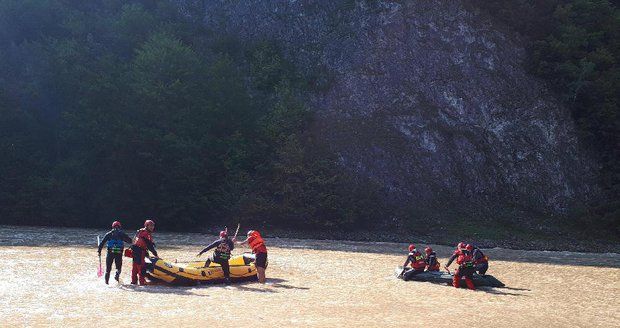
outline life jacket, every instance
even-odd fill
[[[118,253],[118,254],[122,253],[124,248],[124,244],[121,231],[117,229],[113,230],[112,230],[109,238],[107,242],[107,248],[109,252],[114,253]]]
[[[459,266],[459,268],[470,268],[474,266],[473,259],[472,255],[469,252],[465,251],[460,251],[460,250],[456,252],[458,252],[458,256],[456,260],[456,261]]]
[[[151,243],[153,242],[152,234],[146,228],[142,228],[138,230],[134,239],[134,245],[144,250],[148,250],[147,241]]]
[[[216,247],[214,251],[214,255],[216,258],[225,259],[225,260],[230,259],[232,250],[229,244],[230,241],[226,238],[222,238],[220,241],[220,244]]]
[[[439,271],[440,269],[440,263],[437,259],[436,254],[435,252],[431,252],[425,260],[426,263],[428,267],[427,268],[428,271]],[[435,260],[434,262],[436,262],[431,266],[430,260],[432,256]]]
[[[253,253],[257,254],[258,253],[267,253],[267,249],[264,243],[264,241],[258,232],[259,231],[254,231],[250,236],[248,239],[248,243],[251,248]]]
[[[411,267],[416,270],[424,270],[426,266],[426,262],[424,256],[419,252],[418,251],[409,253],[411,260]]]
[[[483,253],[479,248],[475,248],[473,251],[473,254],[474,264],[478,265],[479,264],[488,263],[488,257],[485,255]]]

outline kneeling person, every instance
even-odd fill
[[[405,281],[412,279],[412,277],[420,273],[424,272],[426,265],[425,259],[423,255],[416,249],[415,245],[411,244],[409,247],[409,253],[407,258],[403,266],[403,270],[401,273],[401,275]],[[411,264],[411,268],[407,269],[407,264]]]
[[[481,275],[485,275],[489,267],[488,261],[488,257],[477,247],[472,245],[473,252],[472,254],[474,262],[475,270],[477,272]]]
[[[426,266],[426,271],[440,271],[440,264],[437,259],[436,253],[430,247],[426,247],[425,250],[426,256],[425,260]]]

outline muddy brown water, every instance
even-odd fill
[[[620,254],[596,254],[507,250],[498,248],[486,250],[492,261],[489,273],[503,281],[508,288],[487,288],[474,292],[431,283],[405,282],[393,278],[393,269],[405,260],[405,244],[280,239],[274,238],[267,239],[269,251],[268,285],[251,282],[229,286],[215,285],[190,287],[106,285],[96,275],[98,262],[94,243],[97,233],[103,235],[104,231],[77,229],[58,229],[0,226],[0,327],[21,326],[44,327],[127,327],[134,326],[159,327],[170,325],[189,327],[219,326],[224,327],[254,326],[261,327],[349,327],[355,325],[374,327],[402,327],[406,326],[459,327],[473,326],[500,327],[620,327]],[[183,260],[193,259],[195,254],[214,237],[200,234],[155,233],[161,258]],[[444,264],[450,252],[450,247],[433,245]],[[131,261],[126,259],[121,280],[128,282]]]

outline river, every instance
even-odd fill
[[[122,327],[138,326],[157,327],[172,325],[192,327],[215,325],[222,327],[291,327],[350,327],[354,325],[377,327],[431,326],[436,327],[482,326],[493,327],[620,327],[620,255],[616,253],[597,254],[541,251],[522,251],[497,248],[485,250],[491,259],[489,273],[503,281],[508,288],[486,288],[474,292],[431,283],[405,282],[394,278],[392,270],[406,258],[406,245],[395,243],[372,243],[268,238],[269,257],[268,282],[265,286],[252,282],[228,286],[218,285],[190,287],[149,286],[133,287],[123,284],[106,285],[97,275],[96,236],[105,234],[103,230],[0,226],[0,311],[2,327],[84,327],[88,325]],[[188,260],[216,237],[202,234],[156,232],[154,236],[161,257],[168,260]],[[451,247],[432,245],[443,264],[450,253]],[[121,280],[128,283],[131,261],[126,257]]]

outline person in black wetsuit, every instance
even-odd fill
[[[98,246],[98,253],[101,257],[101,252],[104,245],[107,245],[106,267],[105,278],[105,283],[108,284],[113,261],[115,263],[116,269],[115,280],[119,281],[122,265],[122,259],[124,247],[124,242],[132,243],[131,238],[126,233],[121,230],[121,223],[115,220],[112,224],[112,228],[103,238]]]
[[[489,267],[488,261],[488,257],[477,247],[473,245],[472,244],[473,251],[472,255],[474,260],[475,270],[481,275],[485,275]]]
[[[211,249],[216,248],[211,258],[206,261],[205,266],[206,267],[210,266],[210,262],[214,262],[220,264],[222,268],[224,275],[225,279],[225,283],[230,283],[230,271],[229,260],[231,256],[231,252],[234,248],[234,242],[228,238],[227,231],[220,231],[220,238],[209,245],[200,252],[197,256],[200,256]]]
[[[440,264],[437,259],[436,253],[430,247],[426,247],[425,250],[426,256],[425,260],[426,266],[426,271],[439,271],[440,269]]]

